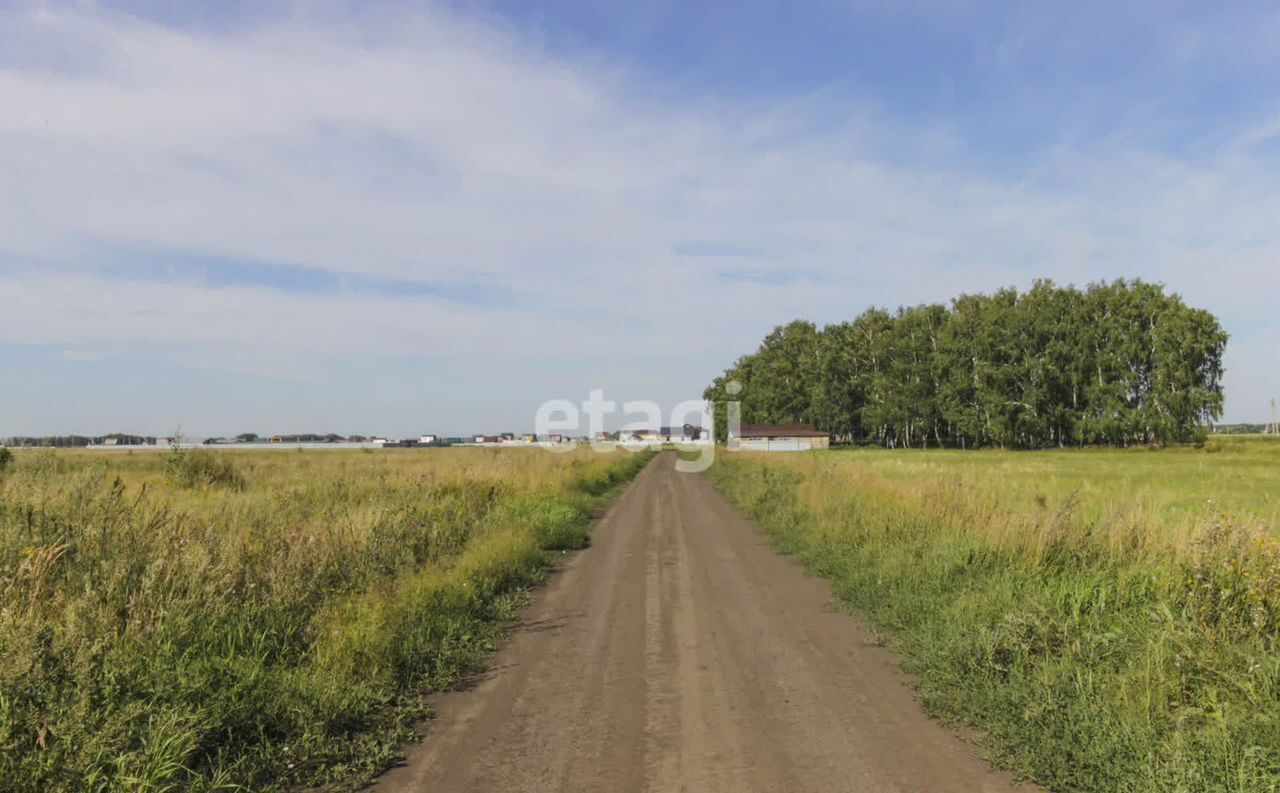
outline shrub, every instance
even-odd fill
[[[0,475],[13,462],[13,453],[6,447],[0,446]]]
[[[204,488],[221,485],[236,489],[243,489],[245,481],[230,459],[209,450],[199,449],[195,450],[175,449],[168,459],[167,468],[169,475],[176,484],[189,488]]]

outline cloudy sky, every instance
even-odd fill
[[[1280,10],[1272,3],[1073,2],[1060,4],[835,0],[611,3],[583,0],[392,3],[0,2],[0,372],[0,435],[115,432],[214,434],[320,431],[392,433],[528,430],[538,403],[604,388],[607,397],[673,402],[697,396],[709,378],[783,320],[848,320],[871,304],[895,307],[1049,277],[1068,284],[1125,276],[1156,280],[1219,316],[1229,332],[1226,421],[1262,420],[1280,389],[1280,317]]]

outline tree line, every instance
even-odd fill
[[[11,447],[39,447],[72,448],[100,444],[112,439],[120,445],[154,445],[158,439],[154,436],[145,436],[117,433],[97,436],[72,435],[40,436],[16,436],[0,439],[0,445]]]
[[[741,357],[705,389],[704,397],[717,403],[717,417],[723,438],[724,402],[739,400],[744,423],[807,423],[833,434],[837,441],[903,446],[1040,448],[1054,446],[1162,444],[1201,440],[1207,424],[1222,414],[1223,353],[1228,337],[1213,314],[1189,306],[1161,285],[1135,280],[1094,283],[1083,290],[1042,279],[1024,293],[1010,287],[991,294],[964,294],[945,304],[929,304],[889,311],[872,307],[853,320],[821,327],[801,319],[773,329],[754,353]]]

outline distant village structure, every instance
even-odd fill
[[[806,424],[743,424],[736,432],[730,431],[728,442],[729,448],[750,451],[780,452],[787,451],[804,451],[830,448],[830,434],[817,430]]]
[[[116,434],[94,437],[68,436],[55,445],[86,447],[92,449],[175,449],[195,446],[235,448],[314,449],[371,448],[412,448],[462,446],[505,447],[555,447],[576,443],[616,444],[630,448],[701,445],[713,445],[714,437],[710,430],[694,424],[675,426],[642,427],[613,432],[598,432],[592,437],[553,433],[542,435],[508,432],[462,436],[443,436],[432,432],[398,440],[387,436],[296,434],[259,435],[247,432],[233,437],[214,437],[193,440],[166,436],[159,437]],[[772,452],[826,449],[830,444],[830,435],[805,424],[745,424],[729,434],[729,449]],[[12,445],[41,445],[34,439],[8,439]]]
[[[641,445],[688,444],[711,444],[711,435],[699,425],[686,424],[678,427],[637,428],[624,430],[617,433],[597,433],[596,440],[599,444],[613,441],[630,446]]]

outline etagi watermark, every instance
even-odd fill
[[[601,453],[612,452],[619,448],[634,452],[670,440],[683,450],[697,453],[693,460],[682,454],[676,462],[676,470],[683,473],[703,472],[713,464],[716,451],[714,440],[715,404],[705,400],[687,400],[677,403],[670,411],[667,424],[663,424],[664,411],[659,403],[651,400],[635,400],[622,403],[621,411],[629,420],[618,433],[618,440],[606,439],[606,417],[618,412],[618,403],[604,398],[604,389],[593,389],[581,404],[565,399],[548,400],[540,405],[535,416],[535,432],[540,437],[580,433],[584,414],[590,448]],[[730,438],[736,438],[741,424],[740,401],[728,401],[726,411]],[[580,445],[573,440],[547,446],[552,451],[568,451]],[[735,381],[726,385],[727,394],[735,397],[742,391],[741,385]]]

